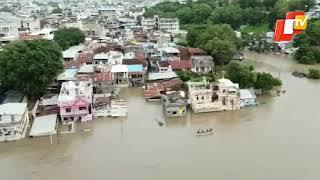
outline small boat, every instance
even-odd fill
[[[211,128],[209,128],[205,130],[200,130],[200,129],[196,132],[197,136],[204,136],[208,135],[213,134],[213,129]]]

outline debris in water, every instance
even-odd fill
[[[157,118],[153,119],[157,122],[160,127],[164,125],[164,122],[160,120]]]

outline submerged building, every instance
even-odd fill
[[[196,113],[206,112],[221,111],[236,110],[240,109],[239,86],[238,84],[232,83],[230,80],[222,78],[224,79],[219,79],[217,83],[212,84],[207,82],[187,82],[189,92],[188,93],[189,102],[191,105],[192,110]]]
[[[172,117],[185,116],[187,111],[187,107],[188,103],[186,99],[185,98],[185,94],[182,90],[180,93],[175,92],[170,94],[162,95],[163,110],[166,116],[168,117]]]
[[[62,84],[62,85],[60,93],[58,99],[58,105],[60,109],[60,114],[62,122],[66,122],[75,121],[82,122],[92,120],[92,105],[93,99],[92,101],[93,92],[92,83],[89,81],[68,81],[63,83]]]
[[[27,103],[7,103],[5,104],[1,104],[0,107],[0,142],[5,141],[19,140],[20,139],[25,137],[27,129],[29,122],[29,118],[27,106]]]

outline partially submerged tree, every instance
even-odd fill
[[[239,84],[240,88],[253,88],[265,90],[270,90],[274,87],[277,86],[281,86],[282,84],[281,80],[272,76],[270,73],[259,72],[255,72],[253,66],[248,66],[250,65],[243,64],[236,62],[232,62],[226,66],[226,75],[232,82],[237,83]]]
[[[311,79],[320,79],[320,70],[314,69],[309,69],[309,73],[308,73],[307,77]]]
[[[16,90],[22,93],[27,95],[31,99],[36,99],[42,96],[44,92],[48,86],[61,71],[62,73],[63,67],[61,50],[55,42],[46,40],[34,40],[32,41],[15,41],[7,45],[0,54],[0,80],[2,88]]]
[[[253,88],[256,80],[256,75],[253,70],[253,68],[247,65],[241,64],[236,62],[232,62],[227,66],[226,70],[226,74],[227,78],[231,80],[232,82],[237,83],[239,84],[240,88]]]
[[[273,77],[270,73],[266,73],[264,72],[262,73],[258,72],[257,75],[256,80],[254,86],[257,89],[267,90],[271,90],[274,86],[278,86],[282,85],[281,81],[277,78]]]
[[[60,46],[63,50],[64,50],[70,47],[70,46],[79,45],[79,44],[84,42],[85,40],[85,35],[80,29],[71,27],[72,28],[61,28],[54,32],[54,39]]]

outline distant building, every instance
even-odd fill
[[[152,18],[145,18],[143,17],[141,21],[141,25],[145,27],[152,28],[153,28],[156,30],[158,30],[170,32],[179,32],[180,28],[179,27],[179,20],[176,18],[160,18],[159,16],[155,16]]]
[[[5,141],[18,140],[25,137],[27,129],[29,122],[29,118],[27,106],[27,103],[8,103],[0,105],[0,142]]]
[[[102,8],[98,9],[98,14],[101,16],[106,17],[112,19],[118,18],[117,17],[117,10],[114,8]]]
[[[176,60],[180,61],[180,52],[177,48],[173,47],[162,47],[158,49],[158,50],[164,59],[164,60],[171,61]]]
[[[78,46],[73,46],[62,52],[63,58],[65,62],[69,62],[75,60],[76,57],[78,53],[81,53],[84,48],[84,45],[76,45]]]
[[[95,54],[94,59],[94,64],[104,64],[109,65],[122,64],[123,56],[124,55],[120,52],[116,51],[108,51],[110,52]]]

